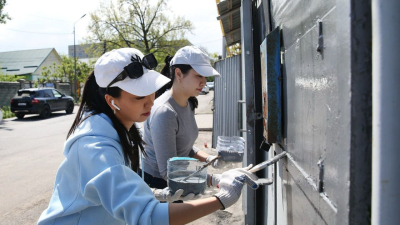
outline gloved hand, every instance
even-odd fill
[[[170,202],[179,201],[177,200],[185,201],[199,199],[201,196],[201,194],[196,195],[193,193],[191,193],[185,196],[180,196],[182,195],[184,191],[183,189],[179,189],[174,193],[172,193],[170,188],[168,187],[167,187],[163,189],[159,189],[151,188],[154,195],[157,200],[166,202]]]
[[[220,181],[218,185],[220,190],[217,194],[213,195],[218,198],[222,204],[225,209],[233,205],[239,198],[244,184],[248,184],[252,189],[257,189],[259,185],[257,183],[258,177],[252,173],[248,171],[253,165],[249,165],[248,167],[229,170],[221,174]]]
[[[211,165],[213,165],[211,166],[217,169],[219,169],[227,165],[227,162],[221,159],[219,159],[215,160]],[[206,163],[210,162],[211,161],[218,156],[210,155],[206,158]]]
[[[217,187],[217,186],[219,183],[221,178],[221,174],[207,174],[207,184],[210,186]]]

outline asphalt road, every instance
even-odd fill
[[[75,113],[67,115],[65,112],[57,112],[47,119],[42,119],[38,116],[34,115],[28,115],[23,119],[19,121],[16,117],[3,120],[0,126],[0,209],[0,224],[9,225],[20,224],[35,224],[44,208],[46,208],[52,192],[56,171],[63,159],[63,144],[69,129],[76,114]],[[76,106],[74,112],[78,111]]]
[[[47,206],[51,195],[57,169],[64,158],[62,153],[63,149],[63,145],[70,127],[75,117],[78,108],[76,106],[73,114],[68,115],[64,112],[55,112],[49,119],[42,119],[38,116],[34,115],[27,115],[22,121],[15,118],[4,119],[0,124],[0,225],[26,225],[35,224],[41,213]],[[198,96],[199,108],[196,110],[196,114],[205,113],[211,113],[211,106],[210,101],[213,97],[213,90],[208,94]]]

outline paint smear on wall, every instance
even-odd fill
[[[329,79],[327,78],[304,78],[300,77],[295,79],[295,86],[314,91],[321,91],[327,89],[329,86]]]

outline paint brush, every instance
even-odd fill
[[[219,156],[217,156],[217,157],[205,164],[198,169],[198,170],[184,178],[179,181],[180,182],[184,181],[196,174],[198,173],[208,166],[212,164],[210,163],[212,163],[219,158],[221,157]]]
[[[278,161],[285,156],[286,156],[287,152],[283,152],[277,155],[269,160],[263,162],[259,164],[258,164],[248,171],[253,173],[265,168],[272,164],[273,164]]]

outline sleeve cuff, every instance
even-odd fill
[[[156,205],[151,216],[152,224],[169,224],[169,210],[168,203],[160,203]]]
[[[220,200],[218,196],[214,195],[214,197],[216,197],[222,206],[222,209],[219,210],[225,210],[225,207],[221,200]]]

